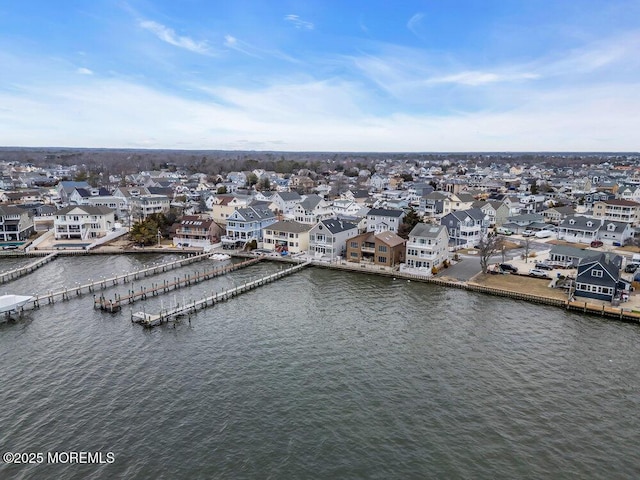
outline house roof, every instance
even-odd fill
[[[606,200],[603,200],[604,203],[608,205],[626,206],[633,207],[640,207],[640,203],[628,200],[618,199],[610,199]]]
[[[302,197],[301,197],[299,193],[295,192],[278,192],[273,196],[278,196],[284,201],[294,201],[301,200]]]
[[[102,206],[76,205],[72,205],[59,210],[55,213],[58,215],[65,215],[77,209],[82,211],[89,215],[107,215],[115,212],[114,210],[108,207]]]
[[[321,221],[318,225],[322,227],[322,225],[328,229],[330,233],[334,234],[353,229],[357,229],[357,225],[350,222],[345,221],[336,219],[326,219]]]
[[[419,223],[414,226],[410,233],[410,236],[430,238],[437,238],[443,230],[447,233],[446,226],[442,225],[434,225],[422,223]]]
[[[367,213],[368,216],[373,216],[396,217],[400,217],[404,215],[404,211],[402,210],[393,209],[371,208]]]
[[[617,262],[615,257],[620,257],[619,255],[611,256],[604,253],[599,253],[592,256],[582,258],[578,265],[578,276],[585,270],[589,268],[589,265],[598,264],[611,276],[611,278],[617,281],[619,278],[619,270],[621,262],[621,257],[619,263]]]
[[[395,247],[401,245],[405,243],[405,240],[396,234],[390,231],[386,231],[378,233],[374,237],[387,245],[391,247]]]
[[[567,217],[558,225],[564,228],[571,229],[589,231],[593,232],[598,230],[601,226],[601,220],[584,216],[576,215],[572,215]],[[592,225],[588,225],[589,222]]]
[[[298,222],[292,221],[279,221],[267,227],[272,230],[290,233],[302,233],[307,232],[314,226],[307,224],[303,224]]]
[[[312,210],[322,201],[322,197],[318,195],[314,194],[310,194],[303,200],[299,203],[305,210]]]

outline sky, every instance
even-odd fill
[[[0,0],[0,146],[200,149],[229,150],[396,152],[561,151],[633,152],[640,151],[640,0],[282,0],[278,1],[212,0]]]

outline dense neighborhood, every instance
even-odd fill
[[[381,159],[357,166],[327,161],[320,174],[305,167],[286,173],[258,168],[248,171],[229,171],[213,175],[167,164],[161,169],[98,176],[85,165],[63,165],[48,157],[41,163],[10,161],[0,162],[0,244],[5,248],[36,249],[47,241],[55,248],[89,249],[123,236],[138,245],[151,245],[169,241],[180,248],[256,250],[283,256],[305,255],[318,260],[355,263],[432,276],[447,268],[459,252],[482,249],[492,237],[530,239],[551,238],[558,241],[551,249],[547,260],[552,266],[577,268],[573,294],[596,299],[611,300],[628,295],[632,281],[621,276],[627,262],[612,249],[637,244],[640,218],[640,163],[637,157],[614,158],[580,164],[575,161],[550,163],[509,161],[475,162],[442,156],[428,159]]]

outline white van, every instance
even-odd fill
[[[553,236],[553,232],[550,230],[542,230],[540,231],[535,233],[535,237],[538,238],[549,238]]]
[[[496,230],[497,233],[500,234],[508,236],[512,235],[513,233],[512,231],[506,228],[502,227],[498,227]]]

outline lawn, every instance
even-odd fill
[[[566,300],[567,296],[566,292],[561,289],[554,289],[547,287],[552,279],[542,279],[525,276],[508,274],[500,274],[496,275],[479,273],[468,282],[470,284],[475,284],[513,292],[542,296],[550,298]]]

